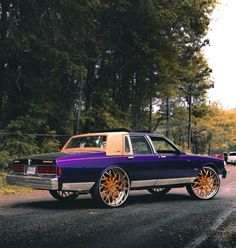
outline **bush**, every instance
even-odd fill
[[[58,151],[60,147],[60,141],[54,137],[56,131],[49,130],[49,128],[44,121],[39,120],[34,118],[30,118],[28,115],[24,117],[19,117],[17,120],[13,121],[6,127],[5,132],[9,133],[13,133],[15,135],[5,135],[1,137],[0,142],[0,171],[6,170],[10,167],[8,165],[10,161],[16,158],[34,154],[51,152]],[[43,133],[51,135],[49,136],[42,136],[44,135],[37,136],[33,133]]]
[[[9,164],[12,158],[10,153],[8,151],[4,150],[0,150],[0,170],[8,170],[9,168]]]

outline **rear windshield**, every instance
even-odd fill
[[[228,154],[231,156],[236,156],[236,152],[232,152]]]
[[[84,136],[82,137],[78,137],[72,138],[65,148],[88,148],[86,147],[95,148],[105,148],[106,144],[106,136]]]

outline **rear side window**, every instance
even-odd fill
[[[146,137],[140,136],[130,136],[132,146],[133,150],[133,153],[136,154],[152,154],[152,151],[146,139],[144,138]]]
[[[126,153],[130,153],[130,147],[129,143],[128,138],[129,137],[125,136],[125,151]]]
[[[67,144],[66,148],[85,148],[89,147],[94,148],[104,148],[106,145],[106,136],[83,136],[79,137],[76,137],[71,139],[69,143]]]

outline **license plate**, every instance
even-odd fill
[[[27,170],[27,174],[30,175],[34,175],[36,172],[36,167],[28,166]]]

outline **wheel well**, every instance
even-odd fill
[[[217,166],[215,164],[209,163],[211,164],[207,164],[202,167],[204,168],[205,167],[209,167],[213,169],[218,173]]]

